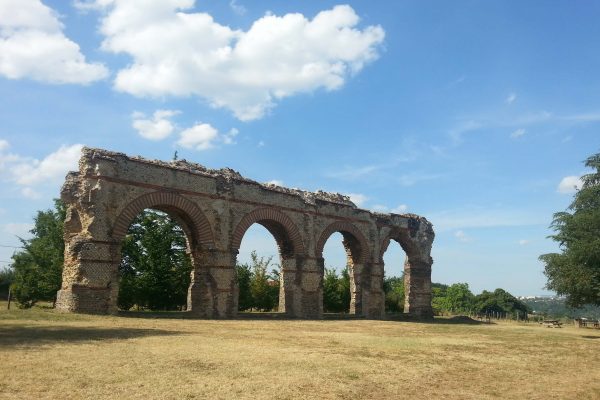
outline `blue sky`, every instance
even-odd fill
[[[433,280],[441,283],[468,282],[474,292],[502,287],[517,295],[545,294],[543,268],[536,257],[558,249],[547,237],[553,212],[565,210],[584,170],[582,160],[600,149],[600,3],[564,1],[385,1],[285,1],[100,0],[94,1],[0,0],[0,245],[19,245],[15,235],[26,236],[36,210],[50,208],[67,170],[74,169],[81,144],[152,158],[170,160],[176,150],[180,157],[215,168],[232,167],[251,179],[311,190],[321,189],[349,194],[360,207],[379,211],[410,212],[425,216],[435,225]],[[275,243],[261,227],[252,227],[243,242],[240,257],[244,261],[252,248],[267,256],[275,252]],[[326,266],[343,265],[341,239],[336,235],[326,244]],[[404,258],[399,246],[391,246],[385,258],[387,275],[398,275]],[[0,247],[0,266],[8,264],[13,248]]]

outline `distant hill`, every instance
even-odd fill
[[[527,297],[519,297],[519,299],[533,310],[537,314],[558,318],[564,317],[571,318],[580,318],[582,317],[594,319],[600,319],[600,307],[588,305],[581,308],[575,309],[570,308],[566,305],[564,297]]]

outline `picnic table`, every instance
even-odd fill
[[[558,320],[544,320],[540,322],[540,324],[549,328],[561,328],[563,324]]]
[[[584,318],[579,318],[575,320],[577,323],[579,328],[580,327],[590,327],[598,329],[600,329],[600,320],[596,320]]]

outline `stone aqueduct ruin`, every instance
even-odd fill
[[[170,162],[153,161],[99,149],[84,148],[77,172],[70,172],[62,189],[62,198],[68,208],[65,224],[65,257],[62,287],[57,297],[57,307],[65,311],[95,313],[116,313],[119,282],[118,267],[121,260],[121,244],[134,217],[146,208],[157,209],[167,213],[179,223],[186,233],[193,268],[188,295],[188,312],[195,316],[207,318],[231,318],[237,315],[238,290],[235,272],[236,257],[244,234],[253,223],[261,224],[273,235],[279,248],[281,265],[279,310],[290,317],[305,318],[321,318],[323,313],[323,279],[324,269],[323,248],[330,235],[340,231],[347,254],[351,281],[351,312],[369,318],[379,318],[384,315],[383,256],[391,240],[397,241],[406,253],[405,270],[405,312],[422,317],[431,317],[431,248],[434,237],[432,226],[426,219],[412,214],[379,214],[360,209],[345,196],[321,192],[309,192],[254,182],[229,169],[214,170],[182,160]]]

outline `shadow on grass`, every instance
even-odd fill
[[[197,316],[196,316],[189,312],[183,311],[126,311],[120,310],[117,315],[120,317],[131,318],[154,319],[201,319]]]
[[[422,318],[401,313],[387,313],[384,319],[393,321],[412,322],[433,324],[448,325],[485,325],[494,324],[494,322],[474,319],[468,316],[439,317],[431,318]]]
[[[0,326],[0,348],[6,347],[23,346],[38,346],[62,343],[72,343],[109,340],[124,340],[142,337],[157,336],[166,336],[179,334],[179,332],[154,329],[122,328],[101,328],[81,327],[59,326],[34,326],[20,325],[18,326]]]
[[[581,337],[585,339],[600,339],[600,336],[594,336],[582,335]]]

